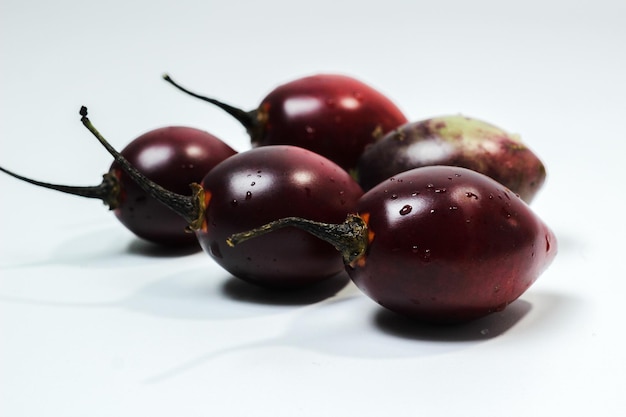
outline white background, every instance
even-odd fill
[[[0,5],[0,165],[35,178],[67,184],[98,184],[111,160],[79,122],[78,108],[87,104],[94,124],[118,149],[146,130],[179,123],[209,130],[242,151],[249,146],[244,129],[221,111],[177,92],[159,78],[166,71],[186,86],[248,109],[253,109],[278,84],[316,72],[341,72],[357,77],[386,93],[414,120],[455,112],[477,117],[519,134],[548,166],[548,180],[532,207],[557,232],[560,253],[552,266],[527,293],[502,313],[456,329],[427,328],[392,317],[342,279],[304,294],[278,295],[252,288],[223,272],[203,253],[166,254],[132,237],[99,202],[53,193],[0,175],[0,415],[5,416],[389,416],[527,416],[576,415],[619,416],[626,414],[626,351],[623,298],[626,293],[625,234],[626,1],[382,1],[145,1],[1,0]]]

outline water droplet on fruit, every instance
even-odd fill
[[[475,199],[476,201],[478,198],[478,197],[475,193],[471,192],[467,192],[465,193],[466,197]]]
[[[488,198],[491,200],[493,200],[494,197],[493,194],[490,193]]]
[[[231,204],[232,207],[236,207],[238,205],[238,201],[235,199],[233,199],[230,204]]]
[[[411,195],[414,197],[420,194],[418,191],[414,191]]]
[[[416,245],[412,246],[411,250],[413,253],[417,253],[419,249],[420,248]]]
[[[412,206],[408,205],[405,205],[400,209],[399,214],[404,216],[405,215],[409,214],[412,210]]]
[[[315,129],[312,127],[307,125],[305,128],[306,133],[308,138],[313,138],[315,134]]]
[[[431,209],[430,212],[432,214],[436,213],[435,212],[435,209]]]
[[[396,200],[398,197],[398,195],[396,194],[392,194],[391,197],[392,200]]]
[[[450,205],[449,210],[458,210],[458,207],[456,206],[451,206]]]
[[[254,182],[251,182],[250,186],[255,186],[256,184],[256,182],[252,181]]]
[[[424,252],[423,257],[423,261],[426,262],[430,262],[431,258],[431,251],[430,249],[426,249]]]
[[[433,188],[434,188],[434,184],[430,183],[428,185],[427,183],[427,188],[430,188],[428,189]]]
[[[437,188],[436,190],[435,188],[435,193],[444,193],[448,190],[445,188]]]
[[[252,193],[249,191],[246,192],[246,196],[245,198],[246,200],[250,200],[252,197]]]
[[[482,329],[480,332],[481,334],[485,336],[489,334],[489,329]]]

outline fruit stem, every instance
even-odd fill
[[[190,184],[192,191],[192,196],[187,196],[181,195],[170,191],[155,183],[140,172],[103,137],[87,117],[88,111],[86,107],[82,106],[80,110],[81,122],[105,148],[114,158],[124,171],[147,193],[182,217],[189,223],[188,229],[192,231],[200,229],[204,221],[204,215],[206,206],[204,190],[201,185],[194,183]]]
[[[246,111],[212,98],[197,94],[185,88],[172,79],[168,74],[164,74],[163,79],[181,91],[191,96],[210,103],[218,107],[226,112],[242,124],[251,135],[258,129],[257,110],[250,111]]]
[[[116,209],[119,205],[120,186],[117,177],[111,172],[104,174],[101,184],[94,186],[70,186],[43,182],[22,176],[4,168],[0,167],[0,171],[19,180],[29,183],[33,185],[61,192],[68,194],[82,197],[100,199],[112,210]]]
[[[317,222],[297,217],[289,217],[280,219],[251,230],[231,235],[226,241],[229,246],[233,247],[250,239],[287,227],[294,227],[307,232],[333,245],[342,255],[345,265],[352,265],[365,255],[368,244],[368,227],[366,222],[359,215],[349,214],[344,222],[337,224]]]

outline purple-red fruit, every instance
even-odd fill
[[[491,178],[467,169],[437,166],[411,170],[384,182],[367,193],[358,203],[357,212],[362,216],[369,217],[368,228],[371,240],[362,258],[358,259],[348,271],[354,283],[372,298],[390,310],[426,321],[445,322],[467,321],[503,309],[525,292],[552,261],[557,251],[557,242],[554,234],[518,196]]]
[[[207,97],[200,96],[181,87],[168,76],[163,77],[178,88],[196,97],[216,105],[231,114],[245,126],[251,138],[253,146],[280,145],[293,145],[309,149],[330,159],[348,171],[353,170],[359,157],[367,145],[373,143],[384,134],[408,122],[406,117],[394,103],[380,92],[360,81],[344,75],[330,74],[321,74],[300,78],[277,87],[266,96],[256,110],[244,111]]]
[[[220,162],[236,154],[236,151],[216,137],[204,131],[188,127],[173,126],[153,130],[140,136],[120,152],[123,156],[148,178],[173,193],[186,194],[190,193],[190,184],[199,181]],[[119,204],[114,212],[117,217],[127,228],[140,237],[153,242],[168,245],[198,244],[194,235],[185,231],[187,223],[179,216],[150,196],[142,189],[123,170],[118,163],[114,162],[109,170],[119,179],[121,186]]]
[[[157,182],[170,191],[178,193],[189,193],[189,184],[199,181],[218,163],[236,153],[232,148],[211,134],[191,127],[173,126],[155,129],[143,134],[131,142],[121,153],[129,161],[147,177]],[[129,230],[139,237],[158,244],[168,246],[185,246],[198,245],[194,235],[185,231],[187,223],[177,215],[150,196],[142,189],[114,162],[108,173],[104,174],[102,183],[96,186],[85,187],[60,185],[41,182],[18,175],[0,167],[1,171],[32,184],[79,196],[100,199],[113,211],[120,222]]]
[[[285,219],[254,231],[233,236],[228,241],[235,245],[259,234],[288,226],[293,226],[315,231],[316,235],[328,239],[342,252],[347,271],[353,281],[364,293],[389,310],[426,322],[453,323],[469,321],[503,309],[526,291],[553,260],[557,251],[557,240],[548,226],[513,192],[489,177],[466,168],[443,166],[434,166],[410,170],[385,181],[364,194],[359,201],[355,212],[342,224],[332,225],[310,222],[300,219]]]
[[[545,181],[546,171],[542,162],[518,137],[484,121],[457,115],[449,115],[406,124],[384,136],[381,140],[367,148],[359,160],[357,171],[358,181],[366,191],[388,178],[407,170],[424,166],[441,165],[460,166],[480,172],[494,179],[510,189],[529,204]]]
[[[340,167],[323,157],[308,150],[292,146],[278,145],[253,149],[234,156],[215,167],[201,182],[207,195],[208,203],[206,207],[204,225],[196,233],[203,248],[219,264],[236,277],[258,284],[277,287],[295,287],[319,281],[343,270],[342,258],[331,245],[300,230],[287,229],[249,241],[235,248],[228,246],[225,241],[230,235],[251,229],[284,217],[295,216],[308,218],[323,222],[341,222],[347,214],[355,209],[355,205],[362,192],[360,186]]]

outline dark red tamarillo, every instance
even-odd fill
[[[356,175],[360,184],[366,190],[399,173],[415,168],[433,165],[459,166],[483,173],[504,185],[520,196],[525,202],[530,203],[545,181],[546,175],[545,166],[532,150],[521,141],[520,137],[484,121],[459,115],[448,115],[405,124],[390,132],[365,150],[358,163]]]
[[[384,134],[407,122],[406,117],[394,103],[380,92],[360,81],[348,76],[336,74],[318,74],[297,79],[279,86],[269,93],[255,110],[245,111],[212,98],[194,93],[179,85],[169,75],[164,75],[164,79],[182,91],[195,97],[215,105],[229,113],[247,129],[253,146],[280,145],[293,145],[303,147],[326,157],[350,172],[354,168],[360,155],[368,144],[373,143]]]
[[[392,311],[423,321],[441,323],[451,323],[469,321],[503,309],[526,291],[553,260],[557,251],[557,241],[553,232],[518,196],[496,181],[482,174],[464,168],[444,166],[434,166],[410,170],[385,181],[364,194],[358,202],[355,211],[341,224],[327,224],[296,218],[286,218],[250,231],[231,236],[228,241],[233,246],[243,245],[257,237],[284,228],[295,227],[309,231],[333,244],[342,253],[346,270],[356,285],[375,301]]]
[[[218,163],[236,153],[232,148],[210,133],[195,128],[180,126],[172,126],[152,130],[141,135],[131,142],[121,151],[122,155],[147,177],[173,192],[184,193],[189,191],[189,184],[198,181]],[[19,175],[0,167],[0,171],[19,179],[35,185],[79,196],[100,199],[113,211],[120,222],[129,230],[139,237],[160,245],[171,246],[197,246],[197,241],[194,235],[185,232],[186,222],[180,217],[151,197],[142,189],[114,162],[99,185],[83,187],[59,185],[33,180]]]

